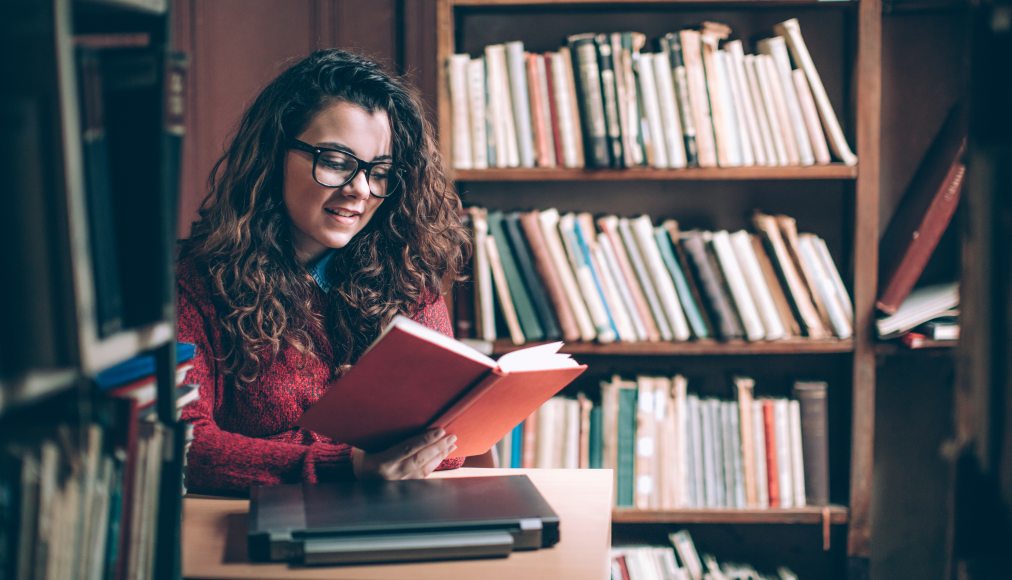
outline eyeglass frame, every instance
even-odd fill
[[[399,191],[399,182],[385,195],[379,195],[374,192],[369,184],[369,179],[372,169],[377,166],[389,165],[391,169],[391,176],[399,176],[399,171],[392,161],[385,160],[374,162],[368,162],[359,158],[350,152],[342,149],[317,147],[293,137],[290,142],[289,148],[313,154],[313,162],[312,175],[314,180],[321,186],[331,188],[338,188],[343,187],[352,182],[361,171],[365,172],[366,180],[370,195],[379,199],[387,199]],[[316,170],[319,157],[325,152],[336,152],[349,157],[356,162],[356,168],[344,182],[338,185],[323,184],[316,176]]]

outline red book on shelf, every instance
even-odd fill
[[[763,399],[762,404],[763,425],[765,434],[769,507],[774,508],[780,507],[779,479],[779,472],[777,458],[776,428],[774,414],[774,405],[772,399]]]
[[[496,361],[449,337],[399,315],[348,372],[331,385],[329,389],[297,422],[302,427],[371,452],[379,451],[431,427],[440,427],[458,438],[455,456],[481,455],[547,400],[585,371],[586,367],[559,353],[561,342],[530,347],[509,353]]]
[[[880,293],[875,306],[885,314],[894,314],[916,284],[956,211],[967,168],[962,160],[967,142],[958,109],[953,109],[918,169],[880,243]]]

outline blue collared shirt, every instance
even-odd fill
[[[335,250],[328,250],[318,259],[308,267],[310,273],[319,286],[325,293],[329,293],[333,285],[333,281],[328,277],[327,266],[335,254]]]

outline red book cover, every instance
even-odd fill
[[[559,115],[556,104],[556,87],[554,87],[552,58],[551,54],[545,54],[544,56],[547,80],[548,96],[551,126],[554,142],[556,165],[560,167],[564,166],[562,145],[560,136]]]
[[[763,424],[765,435],[766,455],[769,507],[774,508],[780,507],[779,476],[776,448],[776,430],[774,416],[774,407],[772,399],[762,400]]]
[[[297,422],[302,427],[371,452],[379,451],[436,425],[457,436],[457,456],[480,455],[489,449],[509,431],[587,369],[560,352],[561,342],[525,348],[504,355],[498,362],[455,340],[400,315],[384,331],[379,338],[348,372],[333,383],[327,391]]]
[[[880,243],[880,292],[875,306],[885,314],[894,314],[916,284],[956,211],[966,172],[966,168],[962,161],[966,145],[958,109],[953,109],[918,169]]]

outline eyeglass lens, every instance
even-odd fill
[[[320,153],[315,169],[315,179],[324,186],[333,187],[340,187],[349,182],[355,175],[359,165],[356,159],[340,151],[327,150]],[[375,196],[384,197],[393,192],[391,171],[393,167],[391,163],[380,162],[371,166],[367,172],[368,182],[371,191]]]

